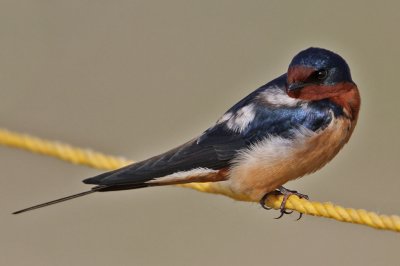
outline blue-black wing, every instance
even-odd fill
[[[131,165],[84,180],[84,183],[105,186],[110,190],[133,188],[146,186],[146,182],[178,172],[187,171],[197,168],[222,169],[230,166],[232,160],[239,151],[269,136],[279,136],[285,138],[292,138],[295,130],[304,127],[316,132],[328,124],[332,118],[326,105],[311,105],[306,108],[299,106],[283,107],[269,106],[257,101],[257,94],[273,87],[284,89],[286,76],[284,75],[263,86],[246,97],[226,112],[234,116],[240,109],[249,104],[253,106],[254,117],[247,127],[239,132],[227,126],[227,121],[218,123],[204,132],[201,136],[165,153]]]
[[[225,137],[201,136],[202,141],[198,138],[192,140],[182,145],[167,152],[140,162],[84,180],[84,183],[109,186],[121,186],[141,184],[151,180],[178,172],[188,171],[197,168],[206,168],[216,170],[224,168],[228,166],[230,161],[234,156],[238,150],[243,149],[247,145],[245,139],[239,134],[232,133],[225,130],[221,130],[225,132]]]

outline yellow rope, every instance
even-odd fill
[[[89,150],[75,147],[55,141],[50,141],[27,135],[13,132],[4,129],[0,129],[0,145],[23,149],[33,152],[45,155],[50,156],[76,164],[86,165],[95,168],[105,170],[112,170],[126,165],[133,162],[123,158],[110,156]],[[291,196],[288,200],[286,205],[287,209],[295,210],[301,213],[306,214],[334,219],[339,221],[365,225],[375,228],[400,232],[400,217],[395,215],[390,216],[384,215],[379,215],[375,213],[360,209],[345,208],[328,202],[324,203],[310,201],[296,197],[298,196]],[[225,195],[234,199],[244,201],[250,201],[249,199],[240,195],[237,195],[216,183],[193,183],[180,186],[191,188],[203,192]],[[267,206],[278,209],[282,201],[282,195],[272,195],[267,198]]]

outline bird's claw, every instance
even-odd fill
[[[279,218],[283,217],[284,214],[290,214],[294,212],[292,211],[288,211],[285,209],[280,209],[280,215],[279,216],[274,218],[275,219],[281,219]]]
[[[259,203],[263,209],[267,210],[271,210],[272,208],[267,206],[265,203],[266,203],[266,201],[267,197],[271,194],[267,193],[261,198],[261,201],[260,199]]]
[[[266,202],[267,197],[272,193],[274,193],[278,192],[284,196],[281,204],[279,210],[280,208],[280,215],[274,219],[280,219],[285,214],[290,214],[294,212],[286,210],[286,204],[287,200],[290,196],[295,195],[299,197],[299,198],[303,198],[308,200],[310,198],[306,195],[300,193],[294,190],[290,190],[285,188],[281,186],[276,191],[270,192],[264,195],[260,201],[260,203],[261,207],[267,210],[270,210],[271,208],[266,206],[265,202]],[[301,219],[302,218],[302,214],[301,212],[297,221]]]

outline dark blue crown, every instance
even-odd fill
[[[300,66],[309,67],[313,68],[317,70],[324,69],[331,70],[335,72],[332,78],[333,78],[337,81],[352,81],[350,70],[348,65],[344,59],[339,55],[326,49],[318,48],[311,47],[298,53],[292,60],[289,67]]]

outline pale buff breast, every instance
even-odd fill
[[[305,129],[297,132],[297,137],[293,140],[284,139],[279,137],[274,137],[268,138],[253,146],[238,155],[229,173],[229,179],[225,181],[227,186],[236,193],[243,194],[254,200],[259,200],[267,193],[274,190],[288,181],[313,172],[321,168],[334,157],[349,139],[355,123],[352,124],[350,120],[345,118],[333,119],[326,129],[316,133]]]

